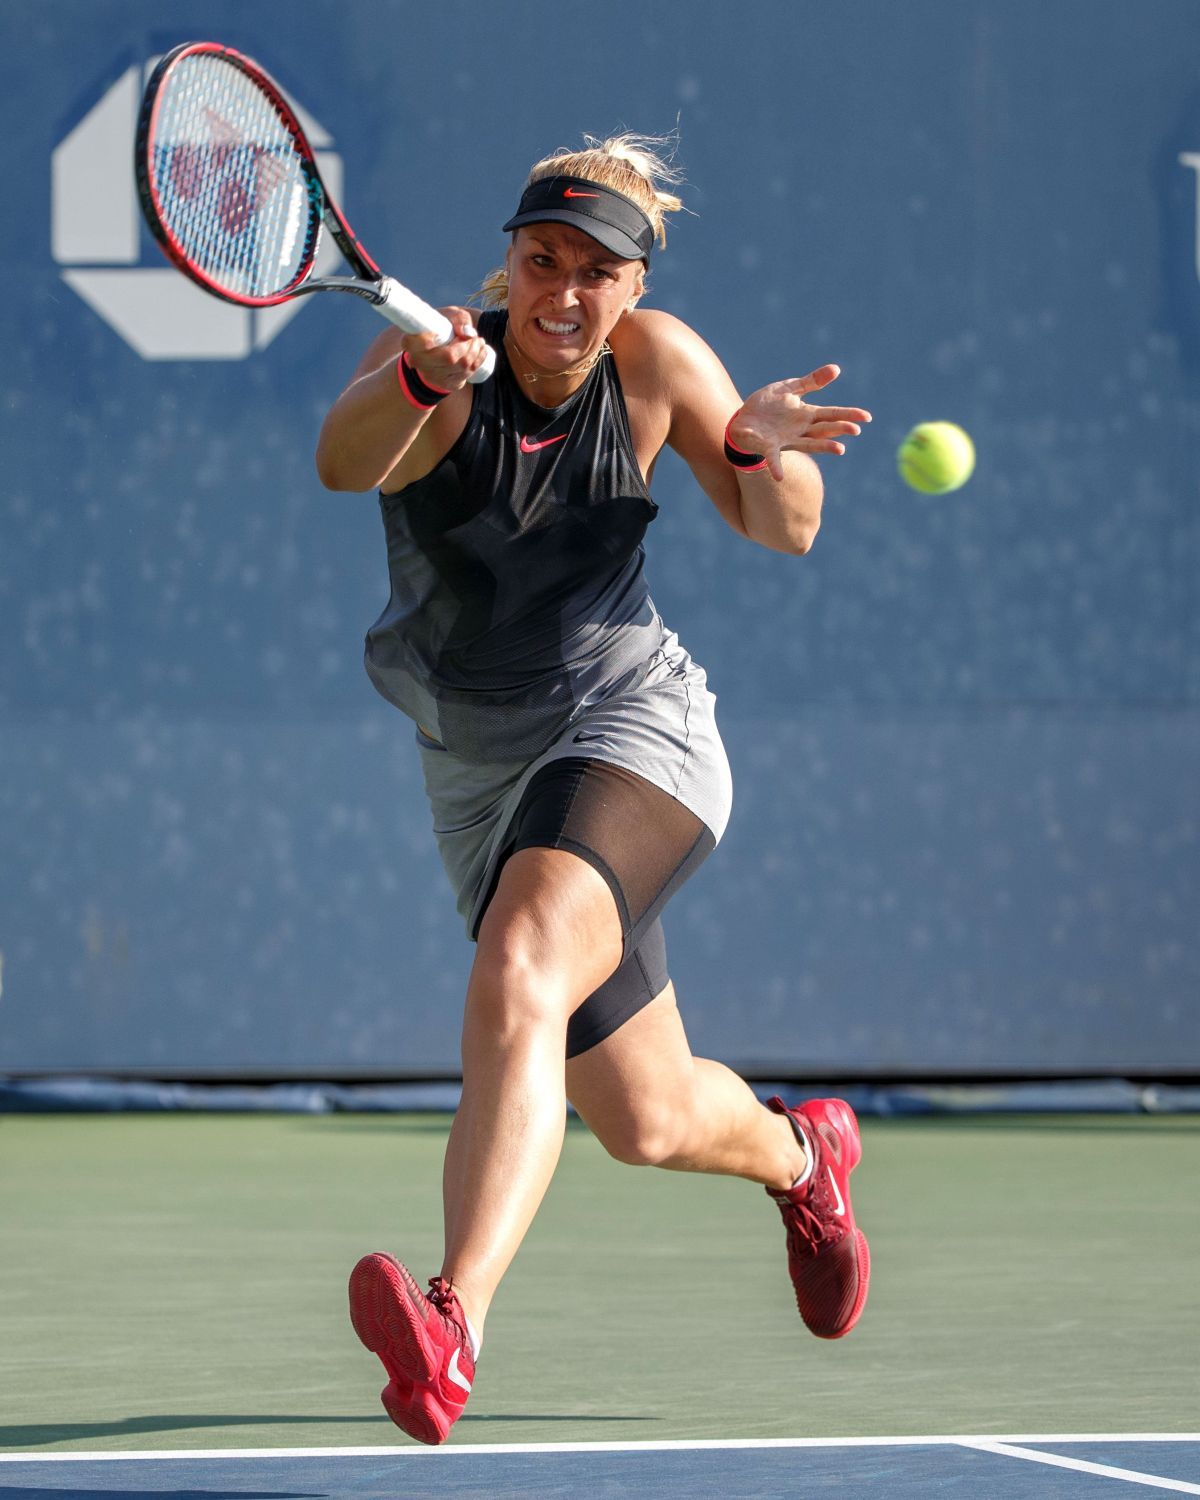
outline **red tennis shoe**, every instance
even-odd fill
[[[800,1314],[807,1327],[819,1337],[830,1339],[844,1337],[856,1324],[867,1299],[870,1264],[867,1240],[855,1222],[850,1200],[849,1175],[861,1158],[861,1143],[856,1118],[848,1103],[839,1099],[811,1100],[792,1110],[777,1096],[769,1099],[767,1108],[789,1117],[810,1154],[811,1172],[801,1186],[783,1191],[767,1188],[768,1194],[777,1202],[786,1228],[789,1269]]]
[[[390,1378],[380,1398],[392,1421],[416,1440],[435,1445],[443,1442],[465,1406],[474,1379],[475,1361],[463,1311],[449,1283],[439,1278],[430,1278],[431,1293],[426,1297],[406,1268],[389,1254],[373,1253],[360,1260],[351,1275],[349,1289],[351,1322],[360,1341],[381,1360]]]

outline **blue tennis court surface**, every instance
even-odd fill
[[[668,1500],[712,1496],[727,1500],[764,1500],[837,1494],[893,1500],[970,1495],[986,1500],[1048,1500],[1052,1497],[1112,1496],[1141,1489],[1200,1495],[1200,1433],[1172,1435],[814,1439],[658,1444],[548,1444],[519,1447],[463,1445],[435,1451],[420,1448],[31,1455],[0,1455],[0,1498],[14,1500],[69,1495],[75,1500],[116,1500],[156,1495],[173,1500],[424,1500],[469,1495],[495,1500],[541,1496],[623,1497],[642,1495]]]

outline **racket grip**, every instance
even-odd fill
[[[384,277],[379,285],[379,300],[375,305],[380,314],[397,326],[410,333],[432,333],[440,344],[450,343],[454,336],[454,331],[450,321],[407,288],[390,277]],[[479,384],[489,379],[495,368],[495,352],[489,347],[483,365],[468,378],[470,384]]]

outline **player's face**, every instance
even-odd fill
[[[508,258],[508,327],[523,351],[538,364],[550,370],[567,369],[599,350],[618,320],[643,291],[644,266],[640,260],[622,260],[579,229],[552,222],[518,228]]]

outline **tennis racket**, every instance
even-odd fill
[[[433,333],[441,345],[455,337],[450,321],[384,272],[366,252],[322,182],[313,152],[297,116],[276,84],[256,63],[232,49],[209,41],[178,45],[161,59],[148,81],[139,115],[135,146],[135,175],[141,207],[149,227],[170,260],[205,291],[242,307],[267,307],[317,291],[347,291],[369,302],[382,316],[409,333]],[[330,232],[354,276],[313,276],[323,225]],[[469,377],[473,384],[487,380],[495,365],[491,349],[483,366]]]

